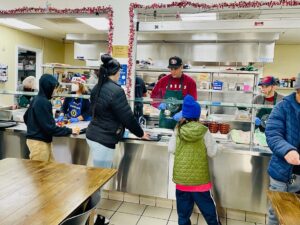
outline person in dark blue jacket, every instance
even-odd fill
[[[58,86],[58,82],[53,76],[48,74],[41,75],[39,82],[39,91],[37,96],[33,99],[24,115],[24,121],[27,126],[27,138],[26,143],[29,149],[30,153],[30,159],[34,160],[47,161],[54,161],[52,150],[52,144],[51,144],[53,136],[66,136],[72,134],[79,134],[80,128],[75,128],[71,129],[66,127],[57,127],[53,116],[52,107],[50,100],[56,87]]]
[[[266,126],[266,136],[268,145],[273,153],[269,164],[268,171],[270,178],[270,190],[285,192],[300,192],[300,160],[299,156],[300,146],[300,73],[298,75],[295,86],[296,92],[284,97],[282,101],[278,103],[272,111]],[[269,225],[277,225],[278,221],[271,206],[269,209]]]
[[[63,105],[61,109],[61,113],[59,117],[58,116],[57,121],[63,121],[65,114],[71,123],[82,121],[84,120],[87,121],[91,120],[90,100],[88,99],[79,98],[67,97],[64,101]],[[84,85],[86,82],[83,76],[81,77],[73,77],[71,83],[72,81],[71,91],[73,94],[82,95],[86,94],[87,92]]]

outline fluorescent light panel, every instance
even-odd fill
[[[96,17],[98,18],[76,18],[76,19],[97,30],[108,30],[109,26],[108,21],[108,19],[104,18],[100,18]]]
[[[11,18],[0,18],[0,24],[2,24],[6,25],[10,27],[18,28],[19,29],[26,30],[43,29],[39,27],[28,23],[26,22],[21,21],[17,19]]]
[[[217,18],[217,17],[216,13],[198,13],[196,14],[180,14],[180,16],[183,22],[184,21],[195,21],[212,20],[216,20]]]

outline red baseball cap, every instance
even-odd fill
[[[259,83],[258,85],[260,86],[264,85],[268,86],[273,85],[277,85],[277,81],[275,77],[271,76],[267,76],[263,78],[262,78]]]

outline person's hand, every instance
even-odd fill
[[[284,157],[287,162],[292,165],[300,165],[299,153],[295,150],[292,150],[288,152]]]
[[[178,122],[179,121],[182,119],[182,111],[181,111],[177,113],[173,116],[173,119]]]
[[[149,134],[144,131],[144,135],[143,135],[142,139],[149,140],[150,140]]]
[[[255,117],[255,124],[256,126],[260,126],[261,124],[261,119],[257,117]]]
[[[159,107],[157,108],[161,110],[165,110],[166,108],[166,103],[160,103]]]
[[[77,118],[71,118],[70,121],[70,123],[74,123],[79,122],[79,119]]]
[[[72,129],[72,134],[77,135],[80,133],[80,128],[79,127],[75,127],[73,128]]]
[[[64,120],[64,116],[62,114],[61,116],[57,116],[59,117],[55,120],[58,122],[62,122]]]
[[[11,106],[11,110],[15,110],[18,109],[18,105],[15,104]]]

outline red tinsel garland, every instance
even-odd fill
[[[57,9],[52,7],[40,8],[42,7],[37,8],[31,7],[24,7],[11,10],[0,10],[0,14],[5,15],[27,14],[87,14],[106,13],[108,16],[109,23],[108,40],[108,53],[112,54],[113,33],[114,28],[113,23],[113,10],[111,6],[99,6],[97,7],[88,7],[72,9]]]
[[[300,1],[296,0],[290,0],[268,1],[263,2],[259,1],[240,1],[229,3],[224,2],[224,3],[213,4],[199,3],[192,2],[183,0],[179,2],[173,2],[169,4],[164,4],[156,3],[149,5],[144,5],[137,3],[131,3],[129,8],[130,24],[129,39],[128,58],[128,62],[127,95],[130,99],[131,95],[130,91],[132,87],[132,81],[130,75],[131,75],[133,62],[132,53],[135,33],[133,17],[134,19],[134,10],[139,8],[150,9],[158,9],[176,7],[182,8],[191,7],[200,9],[204,10],[223,9],[259,8],[263,7],[267,7],[271,8],[281,6],[300,6]]]

